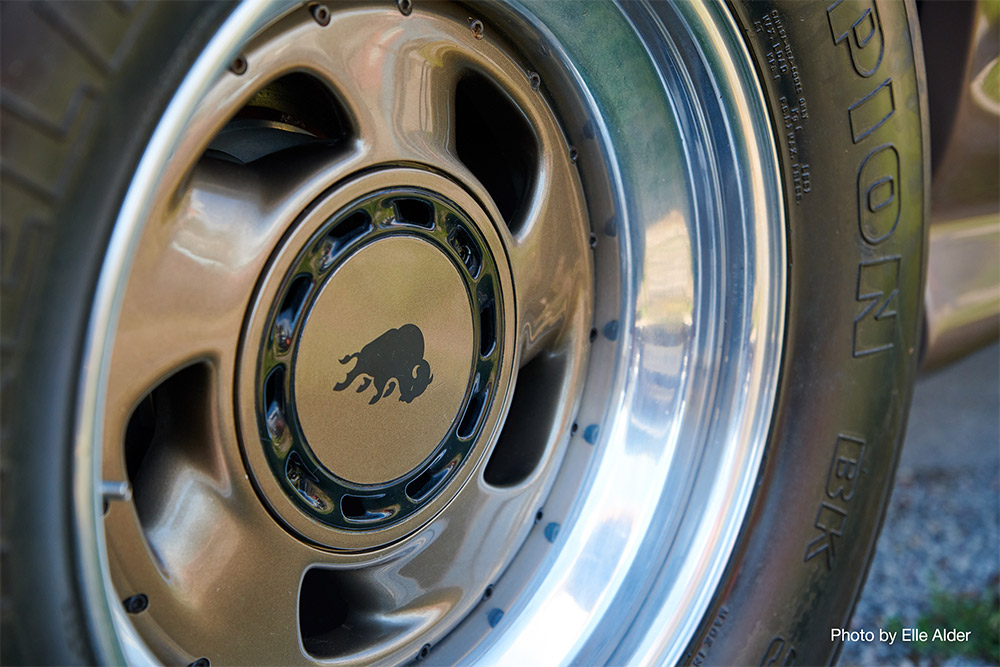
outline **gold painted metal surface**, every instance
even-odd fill
[[[1000,63],[1000,13],[996,0],[982,0],[977,3],[971,40],[968,44],[967,64],[964,72],[959,75],[962,79],[954,122],[940,155],[935,157],[936,165],[933,176],[931,198],[932,205],[931,224],[970,218],[988,213],[1000,215]]]
[[[925,301],[926,324],[924,357],[921,362],[921,370],[929,370],[947,363],[996,339],[1000,333],[1000,214],[992,214],[969,219],[931,226],[929,261]]]
[[[389,482],[414,468],[433,452],[459,413],[470,381],[474,352],[471,304],[465,285],[452,262],[429,243],[420,239],[397,236],[373,242],[350,257],[328,280],[306,320],[293,373],[297,409],[308,444],[328,470],[346,480],[361,484]],[[403,384],[407,378],[390,379],[380,392],[369,379],[351,374],[364,360],[353,356],[384,334],[408,325],[414,326],[422,333],[422,358],[429,365],[430,381],[417,395],[409,398]],[[419,377],[420,371],[407,359],[408,369]],[[334,390],[348,379],[353,380],[341,390]]]
[[[958,94],[954,120],[935,160],[931,194],[931,219],[925,304],[926,328],[921,370],[931,370],[968,353],[1000,336],[1000,31],[1000,12],[995,0],[981,0],[976,3],[965,66],[956,85]]]
[[[191,411],[175,417],[184,427],[159,443],[138,494],[145,499],[141,518],[136,503],[113,502],[104,521],[111,597],[144,591],[152,600],[148,612],[121,620],[159,661],[182,663],[206,654],[219,663],[296,664],[312,661],[302,648],[298,626],[298,594],[305,572],[315,568],[335,571],[355,604],[354,637],[343,637],[337,664],[410,661],[424,642],[438,642],[481,601],[483,590],[505,570],[524,540],[562,462],[587,365],[593,289],[588,212],[567,141],[542,89],[534,88],[518,55],[489,24],[483,40],[469,29],[467,9],[443,4],[417,7],[405,18],[391,4],[333,6],[330,23],[322,27],[302,5],[239,44],[249,68],[240,76],[223,69],[171,140],[168,159],[151,182],[136,238],[134,259],[121,265],[122,316],[108,326],[115,343],[106,363],[101,470],[104,479],[128,479],[123,443],[128,420],[138,402],[159,383],[191,364],[203,369],[203,382],[191,391]],[[266,312],[298,248],[344,203],[380,188],[420,187],[442,194],[469,213],[497,260],[504,350],[496,397],[467,463],[450,487],[405,522],[368,534],[333,530],[307,518],[288,500],[261,459],[253,413],[254,367]],[[538,143],[537,163],[518,234],[511,233],[488,191],[456,154],[454,103],[456,82],[469,70],[485,75],[522,112]],[[292,148],[244,165],[215,159],[204,151],[230,118],[265,84],[290,72],[306,72],[326,85],[346,107],[352,138],[334,149]],[[503,427],[519,369],[537,357],[558,359],[550,391],[556,398],[536,469],[519,485],[501,488],[484,482],[483,470]],[[408,405],[395,393],[369,407],[371,388],[359,395],[351,387],[337,396],[361,399],[362,407],[413,408],[434,394],[449,362],[429,359],[434,381]],[[413,459],[434,437],[412,437]],[[239,635],[254,641],[233,641],[233,610],[239,610]]]

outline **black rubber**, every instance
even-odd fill
[[[2,633],[0,660],[3,664],[93,664],[90,631],[77,594],[77,558],[72,546],[71,443],[81,350],[95,284],[115,216],[147,139],[184,74],[231,6],[226,3],[172,2],[168,3],[82,2],[50,3],[0,2],[1,86],[0,99],[0,165],[0,246],[2,250],[2,387],[0,391],[0,490]]]
[[[774,125],[785,184],[788,218],[788,320],[777,407],[756,494],[735,554],[716,599],[685,659],[692,664],[766,665],[825,664],[834,660],[841,647],[831,639],[831,628],[847,627],[868,567],[890,493],[918,359],[926,241],[925,219],[929,144],[925,133],[926,99],[915,7],[910,3],[864,0],[824,3],[792,1],[736,3],[732,8],[759,72]]]

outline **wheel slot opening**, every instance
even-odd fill
[[[565,362],[562,357],[540,354],[519,370],[511,405],[502,431],[484,471],[484,480],[489,484],[499,487],[508,487],[518,485],[529,477],[537,467],[545,452],[562,434],[554,432],[553,423],[557,417],[564,392],[562,385]]]
[[[300,275],[293,280],[283,300],[274,324],[273,339],[275,349],[278,354],[282,354],[288,350],[292,342],[295,329],[298,325],[303,305],[312,287],[312,278],[308,275]]]
[[[156,405],[154,399],[154,391],[145,396],[135,408],[127,423],[124,448],[127,474],[133,485],[138,476],[139,470],[153,442],[156,432]]]
[[[450,224],[448,235],[449,243],[455,251],[470,275],[473,279],[478,278],[482,263],[482,257],[471,236],[464,226],[453,220]]]
[[[246,164],[286,149],[307,144],[328,148],[343,146],[351,134],[351,124],[346,110],[329,89],[314,76],[304,73],[293,73],[272,81],[255,94],[214,137],[206,155]]]
[[[522,111],[498,88],[477,73],[469,72],[459,82],[456,89],[455,115],[456,119],[456,144],[458,157],[479,180],[489,193],[512,233],[517,234],[521,226],[520,213],[526,206],[537,168],[539,151],[537,141]]]
[[[306,503],[313,511],[319,514],[328,514],[334,510],[334,504],[327,494],[319,487],[316,475],[308,469],[296,452],[292,452],[285,461],[285,476],[288,484]]]
[[[458,437],[463,440],[470,438],[475,434],[487,403],[490,389],[488,385],[481,386],[481,375],[477,374],[473,386],[473,393],[469,401],[459,426],[457,433]]]
[[[276,368],[266,377],[264,391],[265,415],[267,434],[273,446],[282,453],[286,453],[291,443],[291,435],[286,418],[285,387],[285,369],[283,365]]]
[[[354,241],[370,231],[372,226],[372,220],[368,213],[362,209],[352,213],[335,226],[320,242],[318,267],[319,271],[325,271],[332,266],[341,252]]]
[[[399,198],[392,201],[393,210],[396,224],[405,224],[417,226],[429,229],[434,228],[434,210],[430,203],[421,199],[415,198]]]
[[[135,509],[141,526],[155,553],[161,554],[160,545],[156,538],[158,525],[178,513],[191,512],[190,517],[200,516],[192,509],[208,495],[214,495],[222,476],[220,455],[212,446],[215,435],[213,408],[213,372],[208,363],[198,363],[180,370],[163,381],[141,400],[133,411],[126,426],[123,446],[126,470],[132,487]],[[175,494],[171,489],[186,488],[185,494]],[[164,560],[159,565],[169,566]]]
[[[307,570],[300,584],[298,615],[300,637],[304,648],[314,658],[332,658],[342,653],[344,647],[342,635],[346,634],[345,624],[350,614],[350,607],[346,598],[342,593],[339,578],[336,572],[317,568]]]
[[[407,484],[405,492],[413,502],[421,502],[429,498],[443,483],[457,466],[460,460],[456,457],[442,466],[441,461],[443,453],[419,475]]]
[[[496,326],[497,319],[496,314],[496,302],[494,296],[492,283],[488,281],[479,285],[477,292],[477,299],[480,313],[480,356],[484,358],[489,357],[495,348],[497,339]]]
[[[346,520],[358,523],[370,523],[383,521],[392,517],[399,508],[386,503],[385,494],[380,494],[372,496],[362,496],[346,494],[341,498],[341,512]]]
[[[369,655],[372,644],[386,641],[401,629],[387,626],[380,610],[395,608],[392,589],[373,586],[351,570],[313,567],[306,571],[301,580],[298,599],[298,628],[303,647],[310,657],[321,660],[354,657],[357,662],[360,655]]]

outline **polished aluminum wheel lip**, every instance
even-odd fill
[[[577,85],[562,95],[586,101],[612,177],[619,237],[623,284],[615,380],[584,492],[556,483],[547,504],[567,507],[555,547],[541,566],[517,558],[506,574],[528,579],[510,596],[493,596],[501,620],[486,636],[466,622],[437,651],[444,661],[547,664],[590,663],[669,664],[681,661],[717,590],[750,504],[770,428],[783,346],[786,290],[784,206],[775,144],[762,92],[737,26],[724,8],[707,2],[636,4],[624,8],[591,5],[581,14],[575,7],[531,1],[506,15],[518,31],[533,32],[538,42],[562,45],[555,68]],[[614,45],[614,57],[629,69],[605,68],[598,45]],[[673,128],[674,137],[648,136],[638,129]],[[657,312],[657,304],[674,303],[674,309]],[[619,47],[632,43],[631,58]]]

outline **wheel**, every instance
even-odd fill
[[[398,2],[277,5],[249,0],[240,4],[2,4],[3,108],[3,662],[330,663],[642,663],[815,664],[836,656],[829,628],[847,626],[886,505],[915,371],[925,257],[926,135],[919,41],[912,4],[872,2],[711,4],[526,2],[517,5]]]

